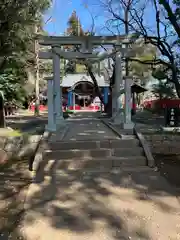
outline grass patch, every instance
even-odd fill
[[[1,128],[0,131],[0,137],[18,137],[23,135],[23,133],[21,131],[17,130],[10,129],[6,128]]]

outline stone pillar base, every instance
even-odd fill
[[[58,126],[65,125],[65,121],[64,117],[60,116],[61,117],[57,117],[55,121],[56,121],[56,125]]]
[[[134,128],[134,123],[133,122],[131,123],[123,123],[123,125],[122,123],[123,129],[128,130],[130,130]]]
[[[113,117],[111,118],[112,124],[118,125],[123,124],[124,120],[124,116],[123,112],[118,112],[120,113],[115,113]]]
[[[46,132],[47,131],[52,132],[56,132],[56,125],[53,126],[47,125],[45,127]]]

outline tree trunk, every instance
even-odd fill
[[[125,27],[125,35],[128,36],[129,32],[129,9],[130,5],[129,5],[125,8],[124,13]],[[129,65],[128,58],[125,58],[125,73],[127,77],[129,74]],[[128,50],[128,46],[126,43],[126,47]]]
[[[176,69],[172,70],[172,79],[175,86],[176,92],[179,99],[180,97],[180,83],[179,83]]]
[[[3,72],[7,62],[7,58],[5,57],[4,56],[2,60],[0,56],[0,73],[2,73]]]
[[[104,104],[104,101],[99,88],[97,81],[92,71],[92,69],[89,65],[87,68],[87,69],[90,76],[94,84],[95,90],[95,92],[103,104]]]
[[[175,87],[178,98],[180,98],[180,86],[179,82],[176,81],[174,84],[175,84]]]
[[[168,15],[168,18],[173,27],[177,34],[180,39],[180,27],[178,23],[178,21],[175,14],[174,14],[172,9],[170,5],[168,0],[160,0],[160,4],[163,5],[163,6],[165,9]]]
[[[0,128],[5,128],[6,126],[5,119],[4,104],[4,98],[2,93],[0,91]]]

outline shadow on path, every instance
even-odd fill
[[[94,240],[98,239],[105,240],[109,239],[114,240],[131,239],[138,240],[161,239],[165,240],[173,236],[175,240],[180,230],[179,222],[180,210],[180,206],[177,198],[179,195],[171,185],[156,172],[148,168],[122,168],[115,171],[109,171],[99,170],[95,168],[94,171],[87,172],[83,164],[78,162],[78,166],[73,170],[68,169],[60,160],[50,159],[44,160],[34,179],[34,183],[30,186],[26,203],[27,210],[22,223],[24,232],[28,240],[35,239],[45,240],[51,238],[55,239],[90,240]],[[88,133],[83,131],[79,135]]]
[[[15,239],[21,239],[23,240],[22,235],[19,231],[19,223],[24,213],[24,207],[25,193],[31,182],[29,177],[28,170],[27,172],[28,166],[27,161],[22,161],[20,162],[14,163],[10,165],[0,169],[0,239],[4,240]]]

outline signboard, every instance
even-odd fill
[[[178,108],[166,108],[165,111],[165,126],[168,127],[178,127],[179,125],[179,117],[180,109]]]

